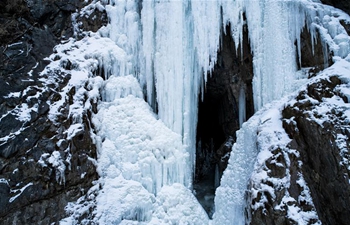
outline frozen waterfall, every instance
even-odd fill
[[[255,109],[259,110],[263,105],[292,91],[292,84],[296,77],[297,65],[295,61],[296,48],[293,43],[299,39],[301,30],[304,26],[304,21],[311,16],[306,9],[308,1],[275,1],[271,0],[249,1],[240,0],[236,1],[143,1],[141,6],[140,1],[117,1],[111,0],[106,6],[110,21],[109,25],[99,31],[104,36],[110,37],[127,55],[128,60],[119,71],[118,76],[133,74],[137,77],[141,85],[146,90],[147,100],[153,108],[157,108],[159,117],[166,126],[183,137],[183,142],[190,154],[192,165],[195,158],[191,149],[195,149],[195,130],[197,119],[197,104],[199,90],[204,90],[208,72],[212,71],[216,62],[217,51],[220,46],[220,37],[222,28],[227,24],[231,24],[233,38],[237,46],[241,43],[243,35],[243,25],[247,22],[249,30],[249,37],[254,57],[254,78],[253,82],[254,102]],[[314,28],[309,20],[310,30],[316,32]]]
[[[216,211],[211,222],[208,217],[191,192],[195,164],[196,132],[199,93],[205,91],[207,78],[216,64],[222,29],[230,23],[232,37],[235,42],[237,50],[243,39],[243,26],[247,23],[251,49],[253,56],[254,76],[253,81],[254,107],[257,112],[267,104],[288,94],[295,90],[294,82],[298,79],[296,53],[300,56],[300,34],[305,25],[311,33],[313,43],[316,39],[316,31],[320,33],[325,46],[330,45],[338,56],[345,57],[344,49],[347,41],[338,36],[342,32],[334,28],[332,11],[311,0],[280,1],[272,0],[228,0],[206,1],[146,0],[142,1],[122,0],[95,0],[85,9],[85,13],[92,9],[99,8],[106,9],[109,19],[109,24],[93,34],[80,41],[76,45],[86,46],[98,43],[103,47],[92,50],[85,46],[84,60],[93,59],[98,61],[85,66],[86,71],[90,71],[91,80],[102,93],[102,100],[99,104],[98,112],[94,117],[97,134],[95,138],[99,152],[97,164],[102,188],[97,198],[96,217],[100,224],[209,224],[245,224],[244,211],[245,203],[244,194],[258,152],[257,141],[257,128],[260,122],[259,113],[245,123],[246,118],[241,114],[239,119],[242,128],[237,133],[237,141],[233,147],[228,166],[221,180],[221,186],[216,190],[215,205]],[[240,114],[245,113],[245,90],[243,86],[240,91],[239,108]],[[103,78],[93,76],[97,68],[104,72]],[[339,43],[332,45],[336,36]],[[339,49],[335,46],[345,46]]]

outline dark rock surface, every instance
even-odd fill
[[[208,78],[203,95],[203,99],[199,96],[198,111],[197,138],[196,163],[194,186],[198,199],[211,219],[215,190],[219,184],[224,170],[226,169],[232,146],[236,139],[236,131],[240,129],[239,113],[242,113],[243,122],[253,115],[254,111],[253,102],[252,84],[253,72],[253,60],[248,39],[248,28],[245,26],[243,34],[243,44],[237,48],[232,38],[231,29],[230,25],[227,25],[222,32],[221,45],[217,57],[217,62],[211,74],[208,74]],[[245,111],[239,112],[239,101],[241,93],[245,106]],[[208,195],[214,196],[211,200],[206,200],[201,198],[201,192],[203,196]]]
[[[300,45],[301,55],[299,59],[298,52],[297,53],[297,61],[299,69],[304,68],[311,68],[309,75],[310,77],[315,75],[320,71],[332,65],[333,64],[332,59],[332,53],[328,54],[329,59],[325,59],[325,52],[329,53],[329,49],[328,46],[323,46],[321,40],[320,42],[320,37],[318,33],[317,36],[317,41],[314,42],[314,46],[310,40],[311,40],[311,35],[307,28],[305,27],[304,27],[301,33],[300,42],[301,47]]]
[[[52,70],[43,75],[40,74],[48,63],[45,58],[52,54],[54,46],[76,34],[82,36],[82,30],[95,30],[103,25],[103,20],[97,18],[101,17],[106,18],[105,12],[96,11],[97,16],[93,12],[90,16],[96,16],[96,21],[81,25],[78,31],[73,30],[71,17],[72,13],[82,8],[86,3],[79,0],[49,0],[45,1],[33,0],[5,0],[0,2],[0,133],[0,224],[50,224],[58,221],[65,216],[64,208],[68,202],[73,201],[85,194],[92,185],[92,181],[98,179],[94,164],[91,159],[96,158],[96,150],[90,135],[91,126],[89,111],[85,112],[82,116],[82,129],[71,138],[67,138],[67,131],[73,122],[69,110],[75,94],[74,88],[62,97],[61,92],[70,79],[69,71],[61,70]],[[55,122],[50,116],[50,106],[63,98],[63,101]],[[75,18],[79,20],[86,20],[84,15],[78,14]]]
[[[263,169],[266,173],[267,177],[258,182],[258,186],[253,186],[257,184],[251,184],[248,188],[247,198],[249,205],[246,213],[251,225],[261,225],[265,224],[286,225],[297,224],[301,221],[297,221],[289,215],[289,207],[294,208],[301,217],[303,217],[305,212],[310,214],[308,215],[309,219],[307,224],[315,224],[318,219],[312,218],[314,209],[313,205],[306,200],[302,199],[306,197],[304,191],[308,189],[303,186],[300,178],[302,161],[301,160],[298,153],[292,149],[276,147],[272,143],[271,150],[272,156],[266,161]]]
[[[349,121],[345,120],[342,107],[337,105],[328,105],[328,112],[318,113],[319,105],[326,104],[327,99],[335,98],[344,103],[348,103],[348,99],[342,95],[338,88],[342,82],[336,75],[330,78],[317,79],[296,97],[296,102],[287,104],[282,112],[284,128],[291,140],[288,146],[281,148],[275,143],[271,143],[271,156],[262,167],[268,176],[259,183],[259,187],[254,187],[254,183],[248,187],[247,200],[248,204],[247,215],[253,225],[270,224],[282,225],[289,224],[299,224],[288,213],[288,207],[298,208],[300,213],[316,212],[322,224],[348,224],[348,220],[350,200],[350,192],[348,163],[350,130]],[[310,35],[305,28],[301,35],[302,54],[300,68],[309,67],[309,77],[317,76],[319,71],[323,70],[326,65],[323,56],[323,47],[320,43],[315,45],[315,53],[313,55],[310,40]],[[307,224],[313,224],[318,221],[311,216]],[[306,192],[310,192],[312,203],[307,200]],[[308,187],[306,189],[303,179]],[[328,59],[330,66],[332,61]]]
[[[272,143],[268,150],[272,153],[259,169],[265,171],[266,177],[262,176],[260,181],[251,181],[248,188],[247,197],[248,207],[246,215],[252,225],[273,224],[279,225],[290,224],[300,224],[293,213],[297,213],[302,216],[308,214],[307,224],[315,224],[317,221],[316,212],[321,223],[331,225],[338,224],[342,225],[348,224],[348,220],[350,200],[350,187],[349,183],[350,173],[349,167],[350,125],[348,120],[344,113],[345,108],[340,103],[347,104],[348,100],[341,92],[339,88],[342,84],[341,79],[336,75],[329,78],[324,77],[316,80],[303,91],[299,93],[295,100],[285,106],[282,112],[283,120],[283,127],[291,140],[287,146],[281,148],[278,143]],[[336,98],[339,104],[333,104]]]
[[[350,189],[349,180],[350,176],[347,161],[343,162],[343,159],[348,157],[348,150],[350,146],[350,124],[342,115],[343,108],[339,107],[331,108],[328,112],[318,113],[316,108],[327,99],[337,97],[347,103],[347,99],[340,95],[336,88],[342,83],[338,77],[334,76],[327,80],[323,79],[316,83],[309,85],[306,92],[301,92],[297,98],[298,102],[290,106],[286,107],[283,111],[283,117],[285,118],[284,127],[292,139],[294,147],[301,153],[301,158],[303,162],[302,170],[306,180],[311,190],[311,194],[317,211],[323,224],[348,224],[350,212]],[[324,122],[320,124],[311,117],[317,118]],[[346,146],[345,153],[341,147]]]
[[[222,40],[220,49],[219,49],[217,62],[211,74],[208,74],[208,80],[203,95],[203,100],[199,100],[199,107],[197,131],[197,141],[202,146],[198,146],[196,164],[196,179],[200,179],[207,174],[214,170],[216,164],[219,166],[220,175],[226,168],[228,159],[229,159],[230,148],[236,139],[236,131],[240,128],[239,119],[239,100],[241,92],[244,92],[246,110],[242,118],[249,119],[254,113],[252,86],[253,71],[252,56],[248,39],[248,30],[245,26],[243,41],[243,46],[239,45],[237,50],[231,34],[231,28],[229,25],[225,28],[227,32],[222,32]],[[206,160],[209,155],[212,160],[209,166]],[[206,171],[208,166],[209,171]]]
[[[350,14],[350,1],[346,0],[321,0],[322,3],[329,5],[331,5],[344,11],[349,14]]]

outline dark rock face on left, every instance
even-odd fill
[[[51,70],[42,75],[40,74],[48,63],[44,58],[53,53],[53,47],[61,41],[73,36],[71,14],[83,6],[83,1],[75,0],[44,1],[30,0],[8,0],[0,2],[0,139],[0,218],[1,224],[50,224],[58,221],[65,216],[64,208],[69,201],[73,201],[85,194],[92,185],[92,181],[98,179],[93,160],[96,156],[96,148],[91,137],[90,112],[86,111],[81,114],[81,126],[78,132],[70,134],[71,126],[75,121],[70,112],[70,107],[73,103],[73,99],[76,93],[73,86],[68,92],[62,92],[70,78],[69,67],[64,70]],[[60,101],[60,107],[55,111],[51,107]],[[103,19],[100,24],[83,24],[87,26],[102,26]]]

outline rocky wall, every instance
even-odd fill
[[[88,15],[76,13],[89,2],[78,0],[27,0],[6,0],[0,2],[0,141],[0,224],[50,224],[58,221],[66,215],[64,209],[68,202],[73,201],[85,194],[92,185],[92,181],[98,179],[94,163],[96,156],[96,149],[90,134],[92,130],[89,111],[84,112],[82,116],[83,129],[68,140],[68,130],[74,119],[69,115],[69,108],[76,93],[74,87],[64,96],[60,93],[66,86],[70,77],[69,66],[65,66],[66,71],[54,70],[44,74],[40,74],[48,63],[45,58],[54,52],[54,46],[72,37],[81,38],[84,30],[96,30],[106,23],[106,14],[97,10]],[[57,102],[63,100],[56,122],[50,117],[50,107]],[[72,12],[77,14],[72,18]]]

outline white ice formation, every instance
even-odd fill
[[[257,136],[258,128],[267,118],[278,114],[270,104],[268,108],[262,109],[269,103],[291,93],[299,88],[294,84],[306,83],[298,77],[296,54],[302,51],[295,46],[300,46],[300,33],[305,26],[311,32],[312,42],[317,41],[317,32],[321,37],[325,58],[328,59],[328,49],[333,52],[336,60],[349,60],[350,39],[338,20],[342,19],[350,21],[349,17],[341,11],[310,0],[255,0],[180,1],[170,0],[147,0],[142,1],[120,0],[95,0],[80,13],[89,14],[93,9],[106,10],[109,18],[109,24],[95,33],[90,33],[80,41],[73,40],[56,48],[60,54],[79,66],[72,75],[72,85],[81,86],[88,78],[91,89],[88,96],[96,101],[100,91],[103,99],[99,101],[98,113],[92,118],[98,134],[94,138],[98,147],[98,157],[97,164],[102,188],[97,197],[96,220],[101,224],[245,224],[243,211],[245,206],[244,193],[258,154],[264,144],[256,144],[263,139]],[[244,124],[245,117],[239,118],[243,126],[237,134],[237,142],[233,147],[229,164],[221,180],[221,186],[217,189],[215,201],[216,210],[213,220],[209,221],[207,216],[190,191],[194,168],[198,95],[201,89],[205,89],[208,74],[213,70],[220,45],[221,30],[230,23],[231,33],[237,47],[243,40],[243,25],[247,24],[250,43],[253,55],[254,76],[253,81],[254,105],[258,113]],[[240,111],[244,113],[245,105],[240,101]],[[272,125],[279,127],[278,121]],[[61,223],[72,221],[67,219]],[[242,94],[240,99],[246,98]]]

